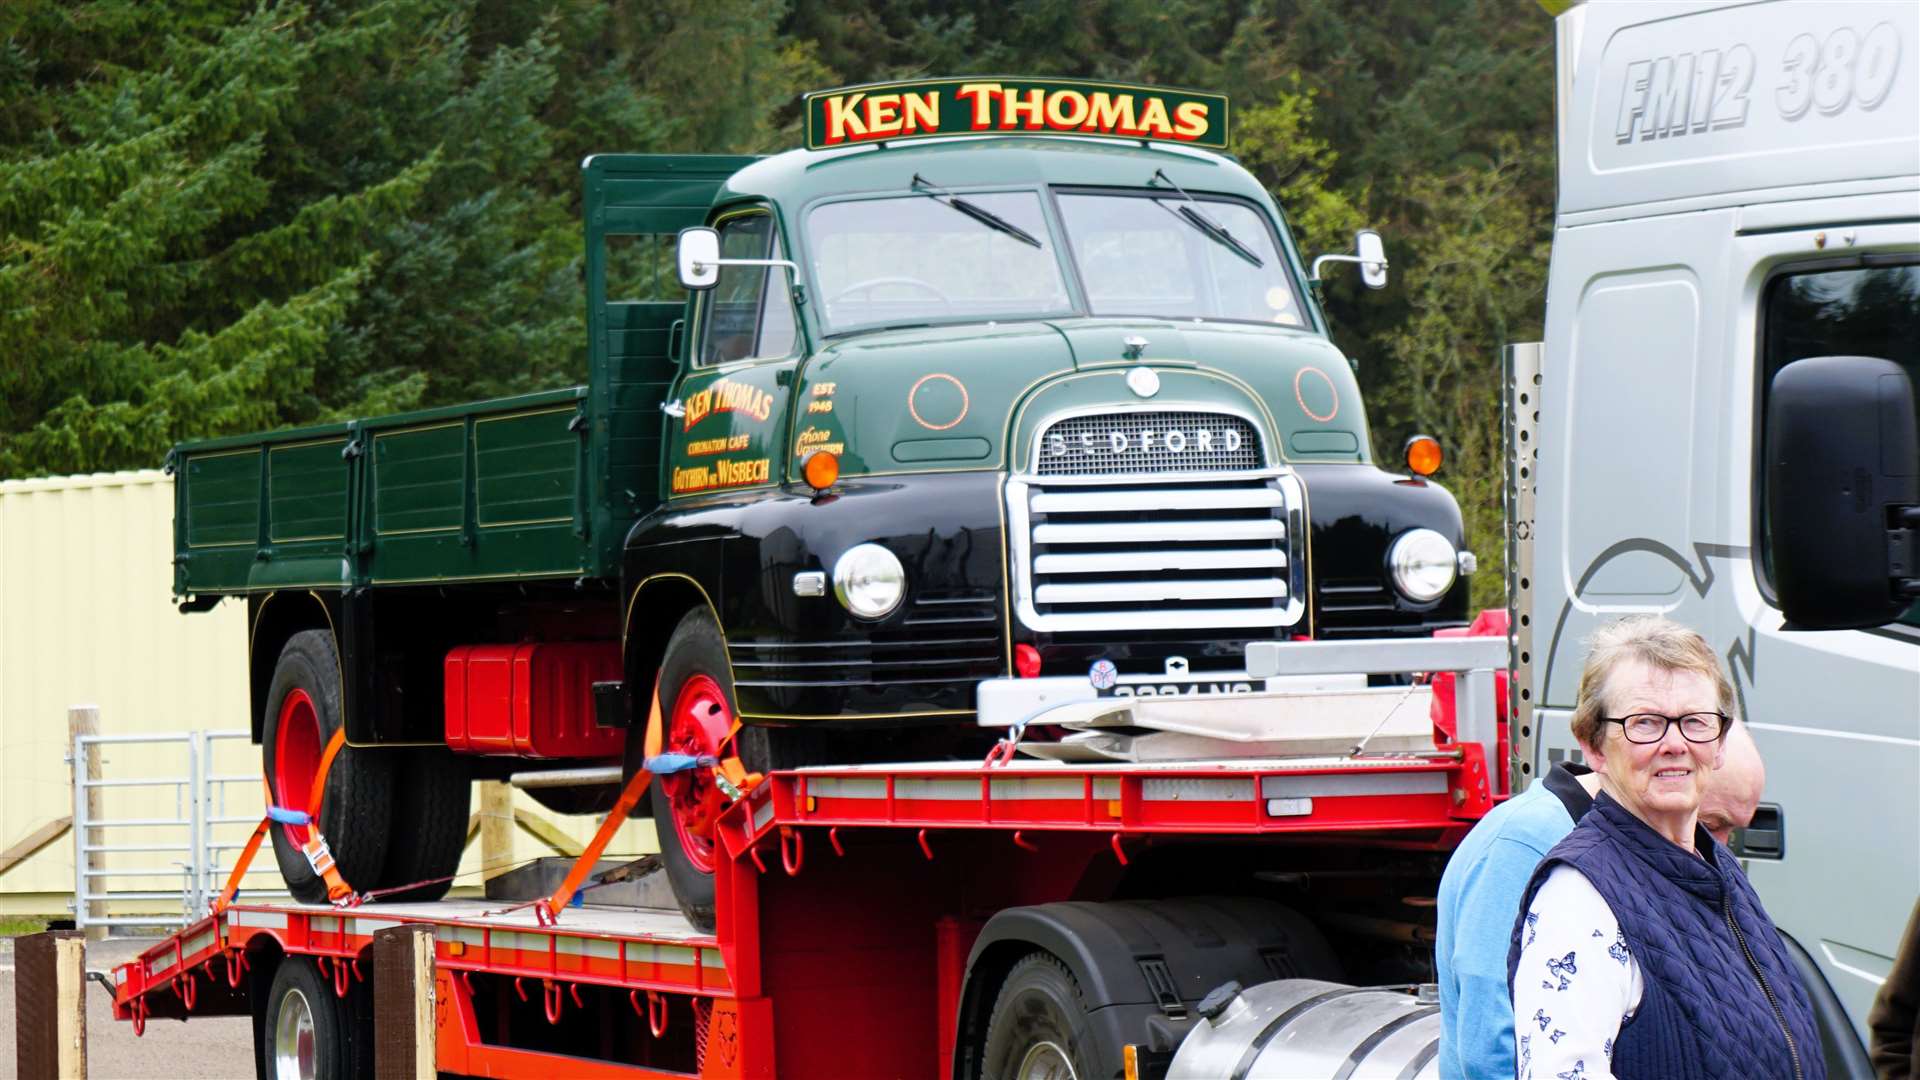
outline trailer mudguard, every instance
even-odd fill
[[[1124,1045],[1134,1043],[1165,1052],[1175,1048],[1193,1020],[1195,1004],[1213,988],[1234,979],[1246,986],[1279,978],[1343,979],[1338,961],[1320,933],[1301,915],[1279,904],[1250,897],[1201,897],[1166,900],[1053,903],[1002,910],[986,923],[970,952],[962,996],[954,1068],[955,1080],[976,1076],[990,1011],[1004,974],[1020,957],[1041,949],[1065,963],[1078,984],[1097,1038],[1098,1075],[1119,1075]]]

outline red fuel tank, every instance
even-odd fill
[[[445,727],[447,745],[457,752],[537,758],[603,758],[621,754],[625,730],[602,727],[595,723],[592,683],[621,679],[620,644],[609,641],[460,646],[450,650],[444,661]]]

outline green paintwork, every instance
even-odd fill
[[[291,587],[336,588],[391,582],[532,576],[579,576],[588,555],[580,487],[586,440],[570,426],[582,412],[585,391],[575,388],[253,438],[252,448],[235,448],[232,439],[177,448],[176,514],[184,544],[176,553],[176,591],[183,593],[239,592]]]
[[[1076,80],[976,77],[877,84],[811,93],[805,99],[807,148],[817,150],[862,143],[893,142],[932,137],[1005,133],[1113,136],[1156,139],[1224,149],[1228,141],[1228,100],[1224,96],[1182,90]]]
[[[257,536],[259,521],[261,465],[259,455],[228,452],[187,459],[184,471],[184,480],[196,494],[182,522],[186,546],[195,548],[251,544]]]
[[[1141,189],[1157,169],[1188,191],[1241,197],[1274,218],[1288,269],[1302,282],[1305,268],[1268,195],[1230,158],[1183,147],[1058,138],[998,137],[779,155],[775,158],[599,155],[584,164],[589,378],[585,386],[407,414],[187,444],[176,449],[176,592],[184,594],[516,578],[617,578],[623,540],[636,520],[665,500],[704,500],[796,480],[807,453],[836,450],[844,477],[958,470],[1002,470],[1030,460],[1036,425],[1059,411],[1115,406],[1227,408],[1256,418],[1268,443],[1284,460],[1366,462],[1369,444],[1360,394],[1347,361],[1328,340],[1318,306],[1303,299],[1308,327],[1074,316],[995,324],[957,323],[823,338],[809,302],[805,214],[816,201],[865,192],[904,192],[916,172],[948,190],[1100,186]],[[697,368],[685,360],[698,330],[675,325],[702,312],[674,283],[670,237],[681,228],[752,208],[772,211],[785,253],[796,262],[798,341],[792,356]],[[1125,372],[1141,365],[1158,371],[1162,390],[1145,402],[1124,385]],[[1147,339],[1143,357],[1125,357],[1127,337]],[[669,399],[685,411],[677,420],[659,411]]]
[[[345,540],[348,472],[342,465],[342,453],[348,443],[344,437],[275,447],[268,451],[268,495],[269,539],[276,543],[312,540]]]
[[[1198,327],[1159,320],[1102,319],[1021,323],[992,328],[950,327],[857,335],[829,347],[805,366],[801,400],[816,400],[817,388],[831,383],[834,411],[825,415],[796,414],[792,460],[815,448],[843,445],[842,476],[924,470],[931,468],[1005,468],[1007,431],[1017,409],[1035,421],[1058,411],[1110,404],[1171,408],[1224,406],[1259,418],[1263,431],[1280,433],[1279,458],[1290,461],[1366,461],[1367,435],[1359,391],[1347,361],[1324,337],[1300,330],[1220,324]],[[1120,375],[1138,365],[1154,368],[1163,384],[1152,400],[1141,400],[1117,378],[1086,382],[1091,371]],[[1124,360],[1125,338],[1142,337],[1150,343],[1140,361]],[[1012,462],[1024,462],[1031,443],[1020,443]],[[960,415],[960,386],[965,387],[965,415]],[[1098,385],[1103,390],[1089,397],[1083,388]]]
[[[591,576],[617,578],[621,545],[633,522],[656,505],[663,482],[661,438],[667,422],[659,410],[676,376],[686,334],[674,351],[673,326],[685,316],[686,302],[671,261],[654,269],[654,287],[642,297],[622,288],[609,294],[611,237],[673,237],[683,228],[702,224],[723,180],[757,160],[744,155],[593,155],[583,164],[589,354],[587,394],[590,424],[585,499],[590,550],[583,563]]]
[[[1072,352],[1065,339],[1047,323],[1022,323],[989,328],[975,326],[932,328],[857,335],[833,344],[806,365],[792,444],[793,460],[814,448],[842,446],[841,473],[848,476],[945,468],[985,469],[1002,468],[1007,424],[1015,403],[1035,384],[1074,371]],[[831,404],[831,412],[808,413],[815,402]],[[895,457],[895,448],[904,448],[905,458]]]
[[[788,394],[795,361],[781,360],[694,370],[676,387],[675,396],[686,413],[671,426],[672,455],[667,484],[671,497],[687,497],[721,491],[763,487],[783,482],[794,470],[782,473],[780,451]]]
[[[202,441],[176,448],[176,592],[183,595],[301,587],[337,588],[369,584],[534,577],[618,577],[621,542],[634,521],[658,502],[663,418],[659,410],[679,369],[671,330],[686,308],[671,266],[671,236],[704,220],[720,181],[756,159],[742,156],[597,155],[583,165],[589,358],[587,386],[354,422]],[[667,252],[661,266],[610,266],[609,250],[629,238],[640,242],[622,253]],[[656,289],[637,297],[626,291],[637,276]]]

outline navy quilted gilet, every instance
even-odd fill
[[[1526,911],[1550,870],[1562,862],[1582,872],[1608,904],[1642,973],[1643,995],[1638,1011],[1622,1028],[1613,1048],[1612,1071],[1621,1080],[1763,1080],[1825,1080],[1824,1060],[1810,1005],[1778,933],[1730,853],[1701,828],[1694,838],[1703,860],[1659,835],[1603,792],[1577,826],[1539,864],[1524,894],[1508,952],[1509,983],[1518,962]]]

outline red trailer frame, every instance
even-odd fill
[[[1117,765],[1018,761],[1001,767],[945,763],[819,768],[773,773],[722,818],[716,931],[704,935],[674,915],[647,909],[569,906],[549,923],[531,902],[448,901],[351,907],[240,903],[179,931],[115,972],[115,1015],[141,1030],[150,1018],[249,1012],[248,982],[285,956],[310,956],[343,997],[371,978],[372,934],[403,923],[431,926],[435,938],[437,1066],[447,1072],[499,1077],[851,1078],[942,1075],[950,1071],[968,954],[988,914],[1009,907],[1099,894],[1132,858],[1156,845],[1195,838],[1338,837],[1345,845],[1447,851],[1492,804],[1500,780],[1489,777],[1481,744],[1462,742],[1426,754]],[[584,1037],[598,1038],[603,1054],[567,1053]],[[608,1022],[627,1013],[627,1029]]]

